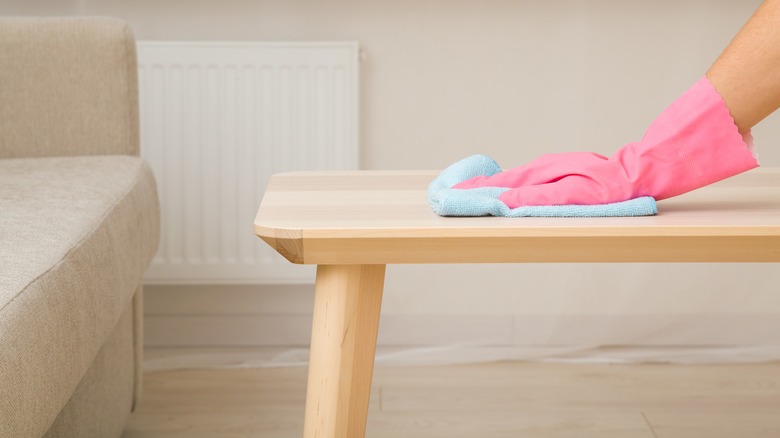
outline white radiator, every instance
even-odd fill
[[[302,170],[356,169],[358,164],[358,48],[356,43],[201,43],[139,42],[138,47],[142,155],[151,165],[156,175],[161,205],[161,244],[145,279],[148,284],[195,283],[284,283],[313,281],[313,270],[291,265],[253,235],[252,223],[270,175],[280,172]]]

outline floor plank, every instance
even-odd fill
[[[780,364],[720,365],[609,365],[507,362],[457,366],[408,367],[376,367],[366,435],[371,438],[406,437],[410,438],[461,437],[650,437],[665,438],[753,436],[780,436]],[[255,437],[284,438],[301,436],[307,372],[304,367],[294,368],[181,370],[146,373],[142,400],[123,434],[124,438],[178,437]]]
[[[687,408],[674,411],[670,410],[657,411],[652,409],[644,413],[651,424],[658,438],[686,438],[705,437],[709,438],[758,437],[780,437],[780,422],[777,417],[780,409],[780,400],[776,400],[773,407],[759,407],[758,411],[748,407],[741,407],[727,413],[716,414],[711,411],[698,408]]]

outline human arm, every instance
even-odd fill
[[[731,113],[740,132],[744,133],[780,107],[780,0],[766,0],[746,23],[709,69],[706,76],[724,100]]]

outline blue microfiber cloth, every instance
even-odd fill
[[[499,165],[492,159],[484,155],[474,155],[450,165],[428,187],[428,199],[431,207],[439,216],[485,216],[528,217],[609,217],[648,216],[657,214],[657,206],[653,197],[642,197],[616,203],[593,205],[526,206],[511,209],[497,198],[510,188],[489,187],[470,189],[451,189],[454,185],[476,176],[483,175],[490,176],[502,171]]]

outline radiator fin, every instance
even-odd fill
[[[157,178],[161,205],[162,233],[160,247],[144,279],[151,284],[225,283],[288,283],[313,281],[314,270],[290,264],[253,235],[252,223],[269,177],[274,173],[301,170],[350,170],[358,167],[358,48],[356,43],[252,43],[138,42],[142,156],[151,164]]]

